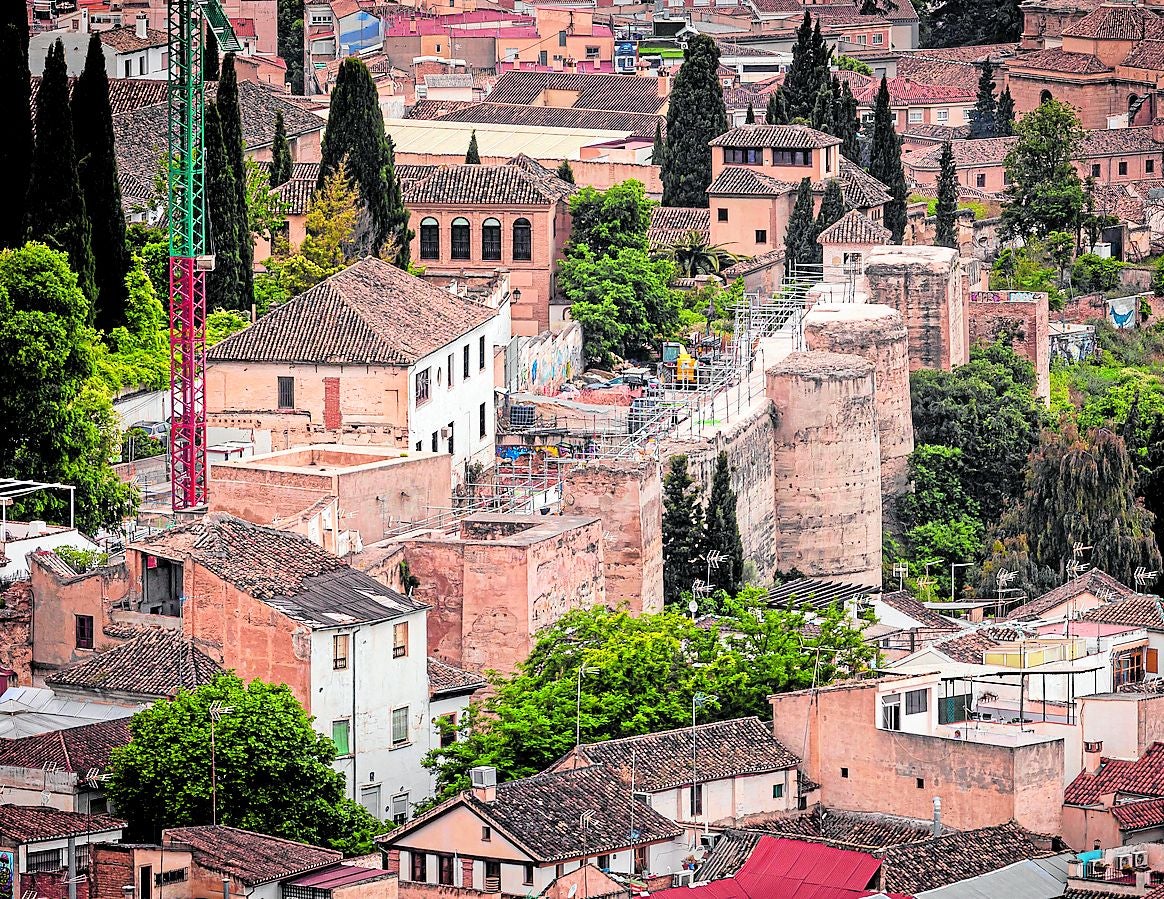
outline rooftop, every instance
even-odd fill
[[[168,36],[166,32],[147,28],[145,38],[138,36],[135,26],[130,25],[99,32],[101,43],[111,48],[118,54],[136,52],[151,48],[168,46]]]
[[[900,105],[922,103],[933,104],[974,102],[976,93],[973,83],[958,85],[952,85],[928,83],[909,77],[896,77],[885,80],[891,105]],[[880,81],[873,81],[861,88],[854,88],[853,93],[859,104],[872,105],[880,88]]]
[[[1164,798],[1164,743],[1156,742],[1150,745],[1139,759],[1134,761],[1101,757],[1098,771],[1093,774],[1086,770],[1081,771],[1066,789],[1064,799],[1065,804],[1086,806],[1098,804],[1104,795],[1117,794],[1130,794],[1134,796]]]
[[[765,197],[778,196],[796,191],[796,184],[782,181],[752,168],[740,166],[726,166],[706,189],[707,194],[715,196],[747,196]]]
[[[1041,847],[1035,836],[1018,825],[1012,822],[1002,825],[946,834],[926,840],[904,844],[889,848],[880,853],[883,860],[882,879],[883,888],[909,894],[914,894],[978,876],[1027,859],[1043,857],[1051,854]]]
[[[105,831],[121,830],[125,825],[124,821],[105,815],[91,815],[52,808],[2,804],[0,808],[0,834],[6,842],[28,843],[53,840]]]
[[[1079,576],[1016,608],[1007,616],[1009,620],[1021,620],[1038,618],[1060,605],[1080,595],[1087,593],[1097,597],[1109,596],[1121,599],[1137,595],[1135,591],[1127,587],[1100,569],[1092,569]]]
[[[888,244],[892,237],[892,233],[880,224],[872,221],[858,210],[850,210],[843,217],[820,233],[817,240],[822,243],[865,244]]]
[[[461,695],[472,692],[484,686],[487,682],[483,676],[455,666],[433,657],[428,657],[428,675],[431,697]]]
[[[1142,6],[1125,3],[1106,3],[1062,30],[1062,36],[1098,40],[1137,41],[1158,34],[1161,29],[1161,21],[1155,13]]]
[[[166,829],[163,833],[165,843],[176,843],[190,847],[197,862],[210,870],[226,873],[249,885],[262,884],[333,865],[342,859],[340,852],[232,827],[204,825]]]
[[[47,687],[18,687],[7,689],[0,698],[0,738],[15,739],[78,727],[83,725],[128,718],[132,713],[132,709],[106,703],[90,702],[59,698]]]
[[[130,743],[128,717],[67,728],[27,737],[0,740],[0,766],[39,769],[53,767],[57,770],[85,775],[92,769],[103,770],[107,767],[112,750]]]
[[[409,109],[405,119],[435,118],[451,122],[576,129],[616,132],[622,136],[639,135],[653,138],[658,124],[666,126],[664,119],[658,115],[612,110],[591,110],[583,108],[568,108],[500,103],[489,101],[470,104],[428,104],[423,107]],[[613,77],[632,79],[628,74]]]
[[[1023,68],[1041,71],[1048,71],[1073,74],[1097,74],[1111,72],[1111,68],[1094,55],[1066,51],[1059,48],[1052,48],[1022,54],[1008,61],[1007,65],[1010,70]]]
[[[840,160],[839,170],[843,196],[847,205],[852,208],[863,210],[870,210],[882,205],[892,198],[883,184],[859,166],[842,156]],[[814,190],[823,191],[826,185],[822,183],[813,184]]]
[[[367,257],[273,310],[254,324],[213,346],[207,353],[208,361],[289,362],[407,366],[440,349],[490,320],[496,311],[444,291],[378,258]]]
[[[780,818],[753,826],[753,830],[795,838],[805,838],[822,841],[839,847],[874,851],[908,843],[932,839],[932,822],[879,814],[853,812],[823,807],[818,804],[809,810],[792,817]]]
[[[650,222],[647,234],[648,245],[653,249],[669,246],[680,240],[692,231],[707,236],[710,230],[710,210],[705,208],[652,206],[650,213]]]
[[[815,608],[826,608],[834,604],[865,597],[879,593],[880,589],[851,583],[810,578],[798,578],[770,588],[768,592],[768,601],[770,605],[798,609],[807,604]]]
[[[781,149],[797,149],[820,148],[842,144],[840,139],[807,126],[797,125],[745,125],[731,129],[710,142],[710,146],[737,147],[769,147]]]
[[[574,186],[564,181],[532,159],[522,156],[501,165],[449,165],[436,168],[427,175],[409,184],[403,191],[407,205],[551,205],[573,192]]]
[[[641,78],[620,74],[582,74],[563,72],[546,72],[511,70],[501,74],[488,96],[489,103],[504,104],[530,105],[542,98],[542,105],[587,110],[598,110],[657,115],[667,100],[659,95],[657,79]],[[546,91],[561,92],[556,96],[544,97]]]
[[[997,137],[974,140],[954,140],[950,142],[956,168],[1001,165],[1012,147],[1016,144],[1018,139],[1014,137]],[[940,158],[942,151],[942,144],[938,143],[932,146],[904,154],[902,160],[904,165],[919,169],[940,169]]]

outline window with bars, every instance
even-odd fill
[[[451,229],[451,255],[453,259],[469,259],[471,255],[470,242],[470,226],[467,219],[459,217],[452,222]]]
[[[431,381],[431,369],[427,368],[415,374],[415,388],[416,400],[417,406],[428,401],[430,397]]]
[[[482,259],[494,261],[502,260],[501,224],[496,218],[488,218],[482,224]]]
[[[518,218],[513,225],[513,245],[512,249],[513,259],[519,261],[530,261],[532,257],[532,227],[528,219]]]
[[[394,623],[393,630],[393,658],[397,658],[406,657],[408,653],[408,621]]]
[[[428,217],[421,221],[420,228],[420,258],[425,259],[439,259],[440,253],[440,227],[436,218]]]
[[[278,407],[281,409],[292,409],[295,405],[294,377],[280,376],[277,379]]]
[[[342,670],[348,668],[349,646],[349,634],[339,634],[333,636],[333,670]]]
[[[404,824],[407,820],[408,815],[409,797],[409,793],[404,793],[393,796],[392,801],[392,820],[394,824],[399,825]]]
[[[33,873],[52,872],[61,870],[64,866],[62,859],[62,853],[60,849],[52,849],[50,850],[28,851],[26,861],[26,873]]]
[[[411,851],[411,881],[421,883],[427,882],[427,855],[423,853]]]

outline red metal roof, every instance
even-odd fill
[[[312,872],[290,881],[290,885],[306,887],[312,887],[323,890],[331,890],[338,887],[389,876],[388,872],[383,869],[370,868],[347,864],[337,864],[335,866]]]

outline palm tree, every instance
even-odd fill
[[[710,244],[706,235],[696,230],[692,230],[670,245],[661,249],[657,255],[671,260],[675,263],[680,277],[691,278],[705,274],[715,274],[737,262],[740,257],[730,252],[722,244]]]

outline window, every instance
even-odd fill
[[[1049,101],[1054,98],[1051,92],[1052,91],[1044,89],[1040,94],[1040,105]]]
[[[717,222],[728,222],[728,209],[724,208],[717,208]]]
[[[409,737],[408,728],[408,722],[409,708],[405,706],[393,710],[392,715],[392,742],[394,746],[402,745],[408,742]]]
[[[27,860],[26,869],[27,873],[52,872],[58,871],[63,867],[62,860],[62,854],[60,848],[51,850],[31,851],[27,852]]]
[[[1101,164],[1092,164],[1091,169],[1091,176],[1097,178],[1101,176]]]
[[[454,422],[450,422],[447,426],[448,437],[447,452],[452,456],[455,452],[455,442],[454,440],[455,426]]]
[[[184,882],[188,880],[189,872],[189,868],[183,868],[160,872],[155,875],[155,885],[159,887],[174,883]],[[81,849],[85,850],[86,867],[88,860],[88,845],[77,846],[78,870],[80,868]]]
[[[332,721],[332,729],[331,734],[333,743],[336,745],[337,756],[347,756],[351,754],[350,750],[349,739],[350,722],[347,719]]]
[[[479,407],[479,438],[485,438],[487,434],[487,412],[486,403],[481,403]]]
[[[842,767],[840,770],[840,774],[841,778],[848,779],[849,775],[849,769],[846,767]]]
[[[392,801],[392,820],[394,824],[399,825],[403,824],[407,821],[408,813],[408,793],[403,793],[393,796]]]
[[[1114,686],[1118,687],[1128,683],[1138,683],[1144,679],[1144,658],[1141,651],[1137,650],[1117,655],[1113,661]]]
[[[901,729],[901,701],[900,694],[889,694],[883,697],[882,712],[882,728],[896,731]]]
[[[137,896],[141,899],[152,899],[153,881],[152,866],[143,866],[138,869],[138,887]]]
[[[394,623],[393,630],[394,645],[393,652],[393,658],[397,658],[406,657],[408,653],[408,621]]]
[[[94,636],[93,632],[94,624],[93,616],[87,615],[75,615],[75,644],[77,649],[93,649],[94,643]]]
[[[936,121],[941,124],[946,124],[949,120],[949,109],[941,109],[936,111]]]
[[[928,690],[920,689],[905,692],[905,715],[924,713],[928,710]]]
[[[925,789],[925,779],[920,777],[916,778],[916,785],[917,789]]]
[[[1155,160],[1151,159],[1146,159],[1144,165],[1145,173],[1153,173]]]
[[[534,867],[532,863],[523,863],[523,885],[532,885],[534,881]]]
[[[437,431],[433,431],[431,437],[431,451],[435,453],[439,451],[439,435]]]
[[[757,229],[755,232],[755,243],[760,244],[767,244],[767,234],[766,230],[762,229]]]
[[[724,147],[724,160],[725,164],[759,165],[763,164],[763,148],[738,148]]]
[[[610,867],[610,854],[597,856],[597,865],[600,870],[608,871]]]
[[[470,347],[467,343],[463,348],[463,358],[462,360],[463,378],[467,380],[471,377],[470,355],[471,357]]]
[[[124,60],[124,77],[128,78],[132,77],[132,60]]]
[[[986,173],[980,173],[976,175],[976,186],[980,188],[986,188]]]
[[[600,47],[596,46],[586,45],[585,50],[586,60],[598,60],[600,56]]]
[[[523,261],[530,261],[532,257],[532,233],[531,224],[528,219],[520,218],[513,223],[512,254],[514,260]]]
[[[295,405],[294,377],[280,376],[277,379],[278,408],[283,409],[293,409]]]
[[[340,670],[348,668],[349,641],[349,634],[338,634],[333,636],[333,670]]]
[[[485,892],[497,892],[500,890],[501,878],[501,865],[500,861],[487,859],[484,863]]]
[[[420,224],[420,258],[425,259],[438,259],[440,255],[440,227],[438,221],[431,217],[425,217]]]
[[[879,45],[883,44],[884,38],[884,34],[873,34],[872,37],[872,45]]]
[[[426,368],[415,375],[415,383],[416,403],[419,405],[429,400],[430,396],[431,368]]]
[[[415,448],[417,452],[423,451],[423,440],[416,442]]]
[[[440,716],[437,720],[440,746],[444,748],[451,745],[456,742],[457,712],[452,712]]]
[[[923,112],[919,109],[908,109],[908,122],[911,124],[921,123],[923,120]]]
[[[491,827],[487,826],[482,826],[482,832],[481,839],[486,842],[491,841]]]
[[[442,885],[452,886],[454,882],[453,876],[454,872],[454,863],[453,856],[444,854],[438,854],[438,882]]]
[[[772,790],[772,798],[777,799],[783,798],[784,784],[774,784]]]
[[[1128,165],[1126,161],[1120,161],[1118,164],[1118,174],[1121,176],[1126,176],[1128,173]]]
[[[411,881],[421,883],[427,882],[427,854],[411,851]]]
[[[451,223],[451,236],[452,242],[451,253],[452,259],[470,259],[470,228],[468,220],[462,217],[458,217]]]
[[[636,846],[634,849],[634,858],[633,865],[635,874],[644,874],[648,869],[648,847],[644,846]]]
[[[447,355],[445,369],[447,373],[447,380],[446,389],[452,390],[454,383],[454,354],[451,353]]]
[[[538,61],[539,65],[544,66],[548,64],[548,55],[547,51],[543,50],[539,52]]]
[[[488,218],[483,222],[481,234],[482,240],[482,260],[501,260],[502,256],[501,237],[501,224],[496,218]]]
[[[812,150],[773,150],[773,164],[784,166],[808,166],[812,164]]]
[[[689,794],[690,812],[693,818],[698,815],[701,815],[703,811],[703,784],[693,784],[690,789]]]
[[[486,366],[486,337],[482,334],[479,338],[478,346],[479,354],[479,369],[484,370]]]

